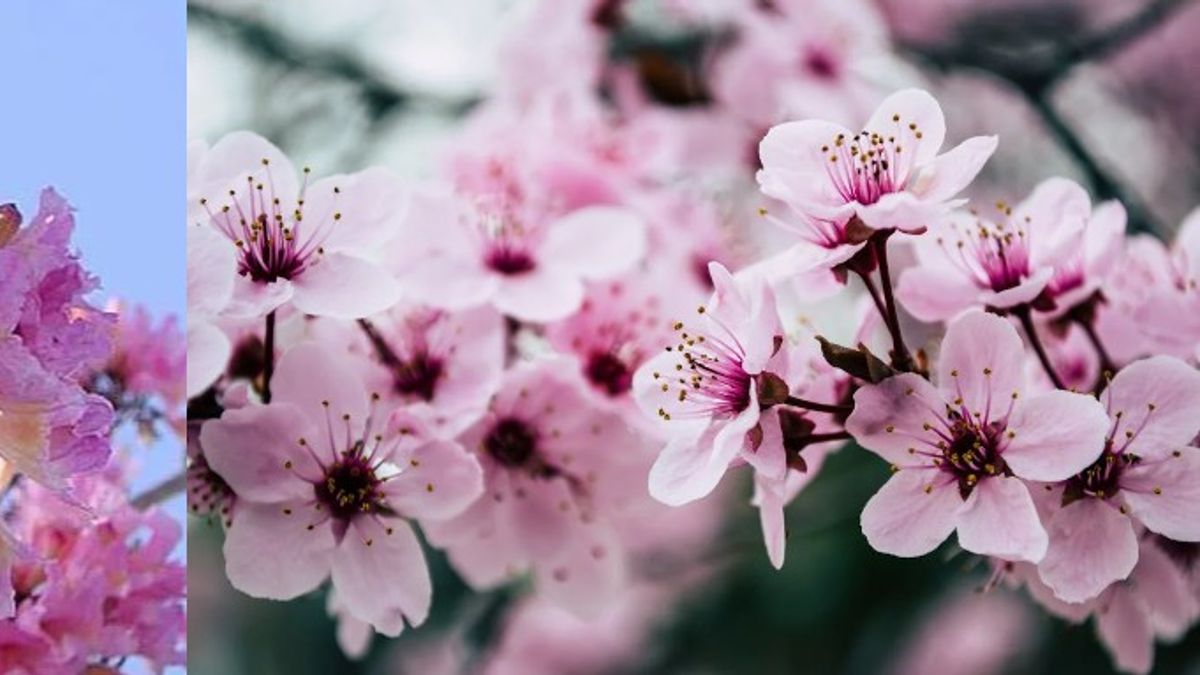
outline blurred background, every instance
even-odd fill
[[[696,125],[706,147],[673,148],[658,173],[720,206],[723,247],[733,262],[750,260],[763,239],[751,210],[729,195],[752,185],[755,145],[767,127],[783,119],[820,115],[857,125],[889,91],[914,84],[932,90],[946,110],[950,143],[978,133],[999,134],[1000,148],[971,189],[971,198],[1016,200],[1049,175],[1069,176],[1091,190],[1094,199],[1121,198],[1130,213],[1130,229],[1168,238],[1200,198],[1200,89],[1194,83],[1200,56],[1200,2],[1167,0],[886,0],[839,3],[756,0],[566,1],[597,45],[605,98],[637,104],[666,125]],[[349,673],[1093,673],[1113,670],[1090,625],[1072,626],[1048,617],[1023,596],[1000,587],[981,595],[990,573],[960,555],[901,560],[872,552],[857,527],[861,506],[886,478],[887,468],[865,452],[843,451],[831,457],[817,479],[788,508],[788,562],[778,573],[765,560],[749,484],[728,484],[692,580],[671,579],[672,593],[658,593],[651,581],[630,596],[610,625],[586,627],[524,602],[520,587],[480,595],[467,590],[436,552],[430,552],[436,597],[430,622],[394,641],[376,640],[361,662],[344,659],[321,596],[284,604],[252,600],[233,591],[223,576],[220,525],[194,519],[189,527],[190,667],[198,674]],[[411,178],[433,177],[485,100],[520,87],[594,85],[564,81],[554,65],[580,57],[581,43],[572,35],[529,29],[538,3],[498,0],[346,0],[333,9],[323,1],[192,0],[188,8],[188,136],[211,142],[233,129],[254,129],[322,175],[382,163]],[[1195,630],[1178,643],[1158,647],[1156,673],[1200,672],[1200,637]],[[787,51],[784,64],[772,62],[765,45]],[[523,70],[513,67],[514,51],[524,55]]]

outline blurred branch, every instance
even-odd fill
[[[183,491],[186,487],[186,471],[180,471],[179,473],[167,479],[131,500],[131,505],[140,510],[145,510],[162,502]]]
[[[371,117],[376,119],[411,105],[421,97],[399,89],[381,77],[372,69],[353,56],[340,51],[306,45],[263,21],[235,15],[202,5],[189,3],[187,10],[189,25],[201,25],[219,31],[259,58],[296,70],[303,70],[354,83],[359,87]],[[439,101],[455,113],[462,114],[476,103],[472,100],[457,101]],[[431,104],[440,102],[430,98]]]
[[[1154,29],[1195,0],[1150,0],[1140,11],[1111,27],[1078,39],[1062,39],[1043,49],[1028,45],[987,46],[974,39],[961,39],[955,44],[942,48],[920,45],[901,45],[901,49],[941,71],[972,70],[986,71],[1007,81],[1026,96],[1050,133],[1081,168],[1100,197],[1118,199],[1126,206],[1131,230],[1163,233],[1163,229],[1138,195],[1124,185],[1087,147],[1072,127],[1051,102],[1052,90],[1078,65],[1108,57]]]

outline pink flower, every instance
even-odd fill
[[[383,395],[385,399],[404,406],[407,412],[423,419],[441,437],[452,438],[480,418],[499,385],[504,366],[506,328],[502,316],[487,306],[455,312],[402,303],[382,314],[373,316],[356,348],[373,355],[364,378],[369,387]]]
[[[579,308],[584,296],[583,281],[611,278],[632,267],[642,256],[645,246],[645,228],[639,218],[623,208],[603,206],[583,207],[556,218],[538,210],[510,209],[502,203],[474,211],[466,209],[451,195],[428,193],[414,196],[402,241],[408,250],[396,261],[399,280],[407,293],[437,307],[460,309],[489,303],[505,314],[524,321],[545,322],[563,318]]]
[[[116,350],[103,370],[116,386],[119,393],[135,397],[161,397],[165,404],[173,408],[185,402],[184,382],[187,356],[184,341],[175,316],[166,316],[156,325],[146,307],[140,305],[123,309],[118,305],[117,313]]]
[[[1136,310],[1135,317],[1138,324],[1151,340],[1153,346],[1167,353],[1194,361],[1200,361],[1200,256],[1200,209],[1196,209],[1187,216],[1176,235],[1168,268],[1169,283],[1153,290],[1148,299]]]
[[[639,494],[640,483],[632,478],[644,474],[649,458],[642,441],[631,433],[619,415],[597,408],[583,391],[584,385],[569,360],[544,359],[511,368],[485,417],[461,436],[464,446],[475,452],[484,468],[485,493],[466,512],[451,521],[425,527],[432,544],[447,549],[451,563],[474,589],[491,588],[526,570],[532,570],[538,593],[579,616],[596,616],[625,581],[625,550],[610,519]]]
[[[927,235],[914,243],[919,264],[902,273],[896,294],[907,310],[923,321],[943,321],[970,307],[1008,308],[1029,304],[1044,310],[1055,309],[1060,301],[1064,309],[1093,295],[1114,260],[1124,227],[1124,210],[1112,203],[1101,204],[1093,214],[1087,193],[1072,181],[1054,177],[1039,184],[1028,198],[1014,208],[999,201],[994,219],[987,219],[974,212],[959,212],[940,221]]]
[[[872,4],[860,1],[815,3],[792,0],[775,2],[770,11],[743,9],[739,14],[737,39],[732,48],[719,56],[713,72],[713,92],[722,104],[761,129],[779,121],[787,115],[831,114],[835,120],[848,121],[866,113],[877,99],[882,73],[889,65],[885,24]]]
[[[290,161],[280,150],[261,137],[246,131],[226,135],[199,159],[191,178],[196,184],[188,193],[196,195],[205,215],[204,219],[236,247],[237,271],[233,301],[225,311],[236,316],[260,317],[289,302],[303,313],[352,319],[381,311],[397,299],[395,280],[369,257],[394,234],[395,217],[403,211],[403,194],[394,175],[379,167],[350,175],[332,176],[310,184],[307,167],[300,182]]]
[[[140,511],[129,504],[116,466],[104,472],[71,479],[72,496],[79,501],[66,502],[57,494],[30,482],[16,488],[15,510],[10,519],[21,538],[29,544],[31,552],[13,562],[12,577],[20,595],[14,618],[0,622],[3,629],[0,668],[5,672],[79,673],[89,664],[141,656],[156,670],[185,663],[185,611],[186,569],[174,555],[182,535],[180,524],[159,510]],[[91,512],[80,510],[80,502]]]
[[[1021,340],[1007,320],[975,311],[951,322],[939,352],[936,387],[916,374],[904,373],[858,390],[846,428],[860,444],[892,463],[897,471],[867,504],[862,514],[862,529],[871,545],[879,551],[909,558],[930,552],[957,529],[959,545],[970,552],[1012,560],[1039,561],[1046,552],[1047,538],[1024,480],[1061,481],[1075,475],[1096,460],[1104,446],[1106,424],[1103,406],[1090,397],[1060,390],[1028,396],[1024,376],[1025,351]]]
[[[715,290],[712,302],[700,307],[697,327],[674,323],[678,341],[643,364],[634,375],[633,392],[644,413],[656,417],[669,440],[650,472],[650,494],[666,504],[679,505],[704,497],[714,489],[730,465],[752,445],[747,434],[760,423],[760,409],[756,379],[779,352],[784,336],[771,289],[760,281],[737,282],[720,263],[711,263],[710,271]],[[783,365],[786,359],[781,353],[775,363]]]
[[[74,473],[97,469],[105,464],[110,453],[108,431],[112,421],[112,407],[102,397],[86,393],[77,382],[91,369],[101,366],[111,350],[112,317],[96,311],[83,297],[96,288],[96,282],[67,250],[74,223],[71,207],[50,188],[42,192],[40,208],[32,223],[22,229],[20,214],[13,206],[3,211],[5,238],[0,244],[0,455],[11,469],[53,488],[66,489],[66,479]]]
[[[1094,597],[1109,585],[1128,576],[1137,561],[1139,525],[1177,541],[1200,542],[1200,449],[1189,447],[1200,430],[1200,372],[1173,357],[1158,356],[1133,363],[1120,371],[1100,396],[1110,419],[1103,452],[1094,463],[1056,489],[1046,486],[1047,494],[1061,505],[1045,523],[1050,536],[1049,548],[1038,568],[1041,579],[1064,601],[1077,603]]]
[[[455,443],[429,439],[403,415],[381,430],[377,416],[378,396],[370,397],[345,364],[314,343],[295,346],[283,356],[272,382],[274,397],[271,404],[230,410],[204,426],[200,434],[207,461],[231,486],[240,500],[225,542],[226,571],[234,587],[256,597],[287,600],[312,590],[332,574],[333,584],[350,613],[388,635],[398,635],[407,619],[413,626],[423,622],[429,610],[431,586],[421,550],[408,521],[414,518],[449,518],[477,497],[480,490],[479,464]]]
[[[835,123],[818,120],[790,122],[773,127],[759,145],[763,169],[756,175],[762,192],[785,203],[793,211],[791,219],[769,218],[802,239],[791,251],[795,270],[832,267],[851,258],[862,247],[869,232],[894,229],[917,234],[962,202],[952,198],[968,185],[997,146],[996,137],[975,137],[938,156],[946,131],[941,108],[927,92],[911,89],[897,92],[883,101],[858,134]],[[852,223],[866,227],[864,232],[851,227]]]
[[[898,667],[891,671],[894,675],[919,675],[936,672],[940,675],[981,675],[1007,672],[1032,645],[1036,637],[1034,617],[1027,605],[1019,601],[1013,594],[995,590],[981,593],[959,589],[938,602],[931,614],[925,618],[900,655]]]

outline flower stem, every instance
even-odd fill
[[[812,434],[804,438],[807,444],[813,444],[830,441],[843,440],[849,440],[852,438],[848,431],[840,431],[816,434]]]
[[[899,323],[899,318],[894,296],[887,254],[887,241],[891,233],[887,232],[872,238],[872,242],[875,247],[885,308],[885,320],[893,342],[892,365],[899,370],[909,372],[913,370],[912,358],[904,342]]]
[[[853,409],[851,405],[831,404],[817,402],[789,395],[783,404],[794,407],[821,412],[833,413],[835,414],[842,413],[850,413]]]
[[[264,403],[271,403],[271,382],[274,373],[275,359],[275,337],[276,315],[274,310],[267,314],[265,321],[264,352],[262,399]]]
[[[1019,320],[1043,368],[1057,389],[1065,389],[1064,384],[1054,369],[1034,326],[1028,305],[1020,305],[1011,311]]]

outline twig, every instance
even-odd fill
[[[912,358],[904,342],[899,323],[899,317],[894,295],[887,254],[887,240],[890,234],[884,233],[873,238],[880,275],[880,281],[886,312],[885,318],[893,343],[893,354],[892,363],[899,371],[912,371]]]
[[[838,414],[849,413],[853,410],[852,406],[847,405],[822,403],[788,395],[784,405],[815,411]]]
[[[267,314],[265,321],[264,354],[262,397],[263,403],[270,403],[272,398],[271,383],[274,374],[275,358],[275,336],[276,314],[274,310]]]
[[[186,487],[186,472],[182,471],[175,475],[154,486],[131,500],[130,504],[141,511],[160,503],[183,491]]]
[[[1057,389],[1065,389],[1063,382],[1056,372],[1035,329],[1028,304],[1016,307],[1012,312],[1019,320],[1044,370]]]

